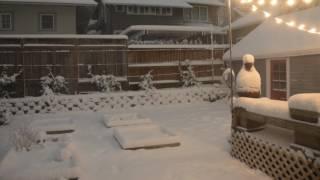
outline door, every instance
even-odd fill
[[[287,100],[287,73],[286,60],[274,60],[270,62],[271,87],[271,99],[280,100]]]

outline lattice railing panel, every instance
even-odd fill
[[[104,111],[109,110],[135,108],[153,106],[173,104],[198,103],[198,102],[209,101],[216,100],[226,96],[226,92],[223,89],[211,87],[204,87],[200,88],[171,89],[163,90],[158,90],[152,93],[147,93],[142,91],[136,92],[123,92],[102,94],[84,95],[55,96],[53,97],[33,97],[17,99],[0,100],[1,108],[9,112],[14,115],[32,114],[53,113],[57,112],[80,111]]]
[[[257,138],[247,133],[243,132],[232,131],[232,138],[231,142],[232,146],[231,155],[236,158],[248,165],[249,167],[254,169],[258,169],[277,180],[320,180],[320,157],[318,157],[311,155],[311,157],[307,157],[304,152],[282,147]]]

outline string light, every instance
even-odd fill
[[[308,4],[312,3],[313,0],[303,0],[304,3]]]
[[[295,0],[287,0],[287,4],[288,6],[292,6],[295,5],[296,1],[295,3]]]
[[[306,25],[302,24],[298,26],[298,29],[301,30],[305,30],[305,26]]]
[[[265,17],[268,18],[272,15],[271,14],[265,11],[263,11]]]
[[[278,24],[282,24],[283,22],[284,21],[280,18],[275,18],[276,23]]]
[[[299,30],[314,34],[319,34],[320,36],[320,31],[316,31],[318,30],[314,27],[308,30],[306,29],[306,25],[304,24],[300,24],[299,26],[295,26],[297,25],[295,21],[291,20],[292,21],[287,21],[284,19],[277,17],[274,18],[274,19],[277,24],[284,24],[291,28],[296,28]],[[267,18],[271,17],[272,14],[271,13],[260,9],[263,13],[265,18]],[[288,0],[287,3],[287,5],[291,6],[295,5],[296,1],[294,0]],[[251,11],[254,12],[258,11],[259,10],[257,6],[255,5],[251,5]],[[279,2],[276,0],[271,0],[270,3],[271,4],[275,4]],[[307,3],[311,3],[313,1],[311,0],[303,0],[303,2]],[[261,4],[260,5],[264,4],[265,2],[264,0],[260,0],[257,2]],[[242,0],[242,2],[253,2],[250,0]]]
[[[294,22],[296,21],[292,21],[285,23],[290,27],[294,27],[296,23]]]
[[[258,10],[257,6],[253,5],[252,6],[251,10],[254,12],[256,12]]]
[[[278,4],[278,1],[276,0],[271,0],[270,3],[273,7],[274,6]]]
[[[316,28],[312,28],[307,32],[312,33],[316,33],[317,31],[317,29]]]
[[[265,4],[265,0],[258,0],[258,4],[261,6]]]

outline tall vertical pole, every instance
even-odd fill
[[[215,60],[214,55],[214,47],[213,36],[213,32],[211,29],[211,35],[210,33],[211,37],[210,36],[211,40],[211,54],[212,68],[212,73],[211,71],[212,75],[212,81],[214,85],[214,58]]]
[[[234,82],[233,84],[234,80],[233,74],[232,59],[232,30],[231,26],[232,18],[232,9],[231,0],[228,0],[228,17],[229,33],[228,31],[229,39],[228,37],[229,41],[229,65],[231,72],[231,86],[230,84],[231,90],[231,111],[232,113],[233,105],[234,105],[233,101],[233,97],[234,91],[233,93],[234,86],[233,88]]]

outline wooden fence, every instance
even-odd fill
[[[127,73],[127,36],[110,36],[106,35],[100,36],[72,35],[65,36],[61,35],[37,35],[13,36],[7,35],[0,37],[0,70],[3,71],[6,66],[9,75],[23,68],[23,73],[18,77],[15,89],[14,97],[29,96],[36,96],[40,95],[41,87],[40,82],[40,78],[47,75],[49,67],[54,75],[60,75],[66,78],[70,94],[76,94],[96,89],[88,80],[88,65],[91,65],[93,73],[98,74],[105,72],[119,77],[126,77]],[[126,78],[122,78],[125,82]]]

